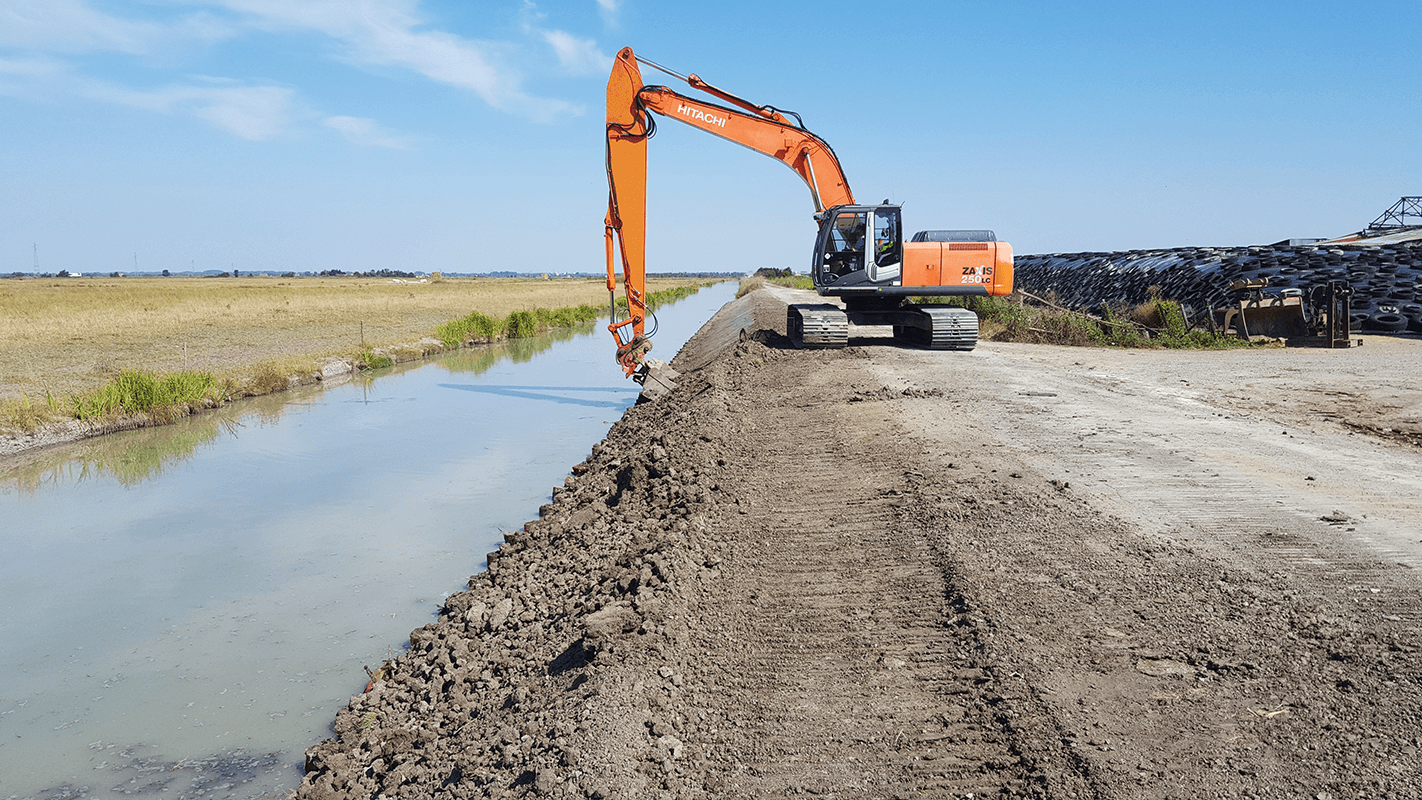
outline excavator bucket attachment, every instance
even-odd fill
[[[1266,302],[1258,304],[1245,304],[1242,308],[1243,324],[1249,337],[1266,337],[1287,339],[1305,336],[1309,333],[1301,298],[1285,297],[1273,302]]]
[[[675,378],[679,376],[678,372],[673,369],[662,359],[649,358],[644,360],[642,367],[634,376],[635,380],[642,384],[642,390],[638,401],[654,401],[676,388]]]
[[[1270,295],[1263,292],[1268,283],[1267,278],[1234,281],[1229,288],[1239,296],[1236,305],[1224,309],[1224,330],[1232,330],[1242,338],[1267,337],[1285,339],[1307,336],[1310,332],[1301,293],[1296,290],[1291,290],[1281,295]]]

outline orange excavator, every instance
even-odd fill
[[[934,349],[971,350],[976,344],[979,326],[976,314],[962,307],[914,303],[910,298],[976,295],[1002,296],[1012,293],[1012,247],[985,230],[927,230],[904,240],[898,204],[857,205],[833,148],[806,128],[798,114],[748,101],[710,85],[694,74],[685,76],[637,56],[626,47],[616,57],[607,88],[606,161],[610,198],[605,222],[608,287],[614,303],[610,330],[617,343],[617,359],[627,374],[642,383],[665,365],[645,356],[652,346],[645,331],[646,146],[656,129],[653,114],[672,118],[779,160],[798,174],[810,190],[818,229],[810,274],[820,296],[843,298],[843,304],[794,304],[787,308],[787,332],[795,347],[835,348],[847,345],[849,324],[891,326],[897,340]],[[643,84],[639,63],[657,69],[728,105],[690,97],[664,86]],[[628,316],[619,321],[616,306],[616,267],[620,261],[628,308]]]

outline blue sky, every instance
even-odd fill
[[[1422,3],[1230,3],[674,2],[643,0],[129,0],[0,0],[0,272],[32,270],[36,243],[42,270],[101,271],[173,269],[601,271],[604,89],[611,56],[622,47],[756,101],[794,110],[836,150],[859,200],[903,202],[907,228],[993,228],[1020,253],[1257,243],[1356,231],[1403,195],[1422,194],[1422,107],[1416,70]],[[780,164],[668,120],[651,144],[649,268],[653,270],[747,270],[767,265],[807,268],[813,234],[810,202],[799,180]]]

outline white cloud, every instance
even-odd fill
[[[0,7],[0,46],[29,50],[66,53],[117,52],[135,55],[151,54],[176,44],[192,41],[217,41],[234,33],[229,27],[203,13],[188,14],[166,23],[121,18],[94,9],[84,0],[6,0]]]
[[[201,83],[171,86],[155,90],[136,90],[100,82],[85,82],[76,93],[98,100],[164,113],[185,112],[245,139],[257,141],[274,138],[286,132],[291,121],[293,92],[288,88],[269,86],[246,86],[222,79],[200,78]]]
[[[295,90],[231,80],[227,85],[181,81],[162,89],[134,89],[80,77],[82,63],[77,57],[89,53],[117,53],[169,60],[190,47],[253,33],[305,33],[324,37],[338,46],[338,58],[357,67],[406,69],[447,85],[473,92],[494,108],[535,119],[549,119],[582,111],[580,107],[562,100],[531,95],[523,89],[515,45],[473,40],[429,27],[418,13],[418,0],[177,0],[169,4],[146,5],[124,18],[89,0],[0,0],[0,93],[50,99],[69,94],[166,112],[187,112],[246,139],[270,139],[289,129]],[[598,52],[595,43],[560,31],[527,30],[552,48],[563,71],[577,75],[605,68],[610,59]],[[346,123],[341,133],[380,146],[398,146],[399,139],[372,128],[361,133]]]
[[[565,32],[556,30],[538,31],[544,39],[554,50],[562,67],[566,72],[577,75],[606,73],[610,70],[613,59],[598,50],[595,42],[590,39],[579,39]]]
[[[16,59],[10,59],[0,58],[0,75],[9,75],[29,77],[47,77],[64,71],[63,63],[48,59],[26,58]]]
[[[613,59],[600,52],[594,40],[579,38],[564,31],[544,28],[543,24],[547,17],[532,0],[523,0],[520,12],[524,32],[542,39],[553,49],[563,72],[576,75],[595,74],[606,72],[610,69]]]
[[[262,140],[274,138],[285,131],[289,117],[292,92],[288,89],[266,86],[199,90],[188,94],[186,101],[194,106],[194,114],[208,122],[248,140]]]
[[[317,31],[344,45],[346,60],[358,64],[404,67],[439,82],[474,91],[493,107],[542,119],[576,111],[575,106],[560,100],[529,96],[521,90],[519,74],[501,55],[506,48],[467,39],[442,31],[421,30],[414,0],[220,0],[224,7],[248,15],[254,24],[267,27]]]
[[[23,97],[33,100],[45,98],[44,93],[36,91],[36,86],[52,82],[56,76],[66,72],[65,64],[49,59],[22,58],[17,59],[0,58],[0,95]]]
[[[616,28],[618,24],[618,13],[622,4],[622,0],[596,0],[599,10],[600,16],[605,26],[612,28]]]
[[[135,53],[147,52],[150,41],[160,32],[160,26],[120,19],[96,11],[81,0],[9,0],[0,9],[0,44],[18,48],[56,50],[67,52],[96,50]]]
[[[384,147],[395,149],[409,149],[408,144],[401,138],[384,131],[371,119],[347,116],[333,116],[327,118],[323,124],[343,134],[348,140],[360,145]]]

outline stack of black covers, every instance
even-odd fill
[[[1376,332],[1422,331],[1422,242],[1378,246],[1288,245],[1217,248],[1184,248],[1017,256],[1015,260],[1015,287],[1039,296],[1055,291],[1059,304],[1076,309],[1098,309],[1102,302],[1135,304],[1148,300],[1150,287],[1159,287],[1162,298],[1177,300],[1194,314],[1228,305],[1234,297],[1227,287],[1235,280],[1268,277],[1267,294],[1293,288],[1303,290],[1332,281],[1345,281],[1353,287],[1352,328]]]

